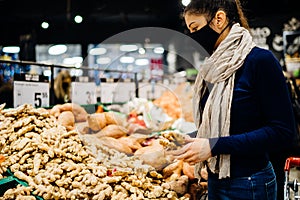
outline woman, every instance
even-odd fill
[[[270,51],[256,47],[248,30],[248,24],[243,14],[239,0],[192,0],[185,10],[184,15],[185,22],[191,33],[191,37],[199,43],[210,55],[201,66],[194,87],[194,119],[198,129],[196,138],[187,139],[187,144],[179,150],[170,152],[174,157],[196,165],[195,175],[199,177],[200,168],[206,167],[208,172],[208,199],[270,199],[275,200],[277,191],[276,178],[272,165],[269,159],[269,153],[284,151],[293,141],[295,134],[295,124],[290,100],[285,80],[279,63]],[[210,92],[207,88],[207,82],[214,84]]]
[[[71,101],[71,86],[72,78],[68,70],[64,70],[60,71],[54,81],[54,88],[55,100],[55,104],[62,104],[67,103]]]

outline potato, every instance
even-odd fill
[[[135,151],[136,150],[142,148],[142,145],[135,139],[131,137],[122,137],[118,139],[121,143],[124,143],[128,145],[131,149]]]
[[[103,113],[93,113],[95,114],[91,114],[87,115],[87,120],[88,124],[91,129],[91,130],[95,131],[95,132],[100,130],[106,126],[106,121],[105,114]]]
[[[75,125],[75,118],[72,112],[70,111],[64,111],[66,112],[62,112],[58,117],[58,124],[62,125],[63,126],[67,129],[67,131],[73,130]]]
[[[121,117],[120,115],[114,112],[104,112],[104,113],[106,120],[107,125],[112,124],[121,125],[119,126],[124,126],[126,122],[126,119]]]
[[[96,134],[97,137],[102,137],[106,136],[115,138],[119,138],[127,135],[128,131],[127,129],[122,126],[120,126],[115,124],[111,124],[104,127],[104,128],[97,133]]]
[[[121,143],[116,139],[111,137],[107,137],[105,136],[98,139],[98,141],[103,145],[116,150],[120,152],[124,153],[128,155],[132,155],[132,151],[131,148],[130,148],[125,144]]]

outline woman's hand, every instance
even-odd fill
[[[175,159],[182,160],[189,163],[189,164],[193,165],[199,162],[206,160],[211,157],[211,151],[209,143],[209,140],[204,138],[190,138],[188,139],[187,140],[187,144],[181,148],[177,150],[169,151],[167,151],[167,154],[172,155]]]

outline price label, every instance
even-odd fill
[[[169,91],[173,92],[173,89],[169,87],[162,84],[157,83],[153,84],[149,83],[140,83],[139,86],[139,96],[140,98],[151,99],[155,99],[160,98],[164,91],[171,90]]]
[[[23,104],[27,103],[32,105],[35,107],[48,107],[49,105],[49,83],[43,82],[36,82],[18,81],[14,81],[14,107],[17,107]]]
[[[102,104],[103,103],[112,103],[116,101],[114,101],[114,97],[116,90],[116,88],[118,83],[110,83],[102,82],[100,86],[101,88],[100,94]]]
[[[128,101],[135,97],[135,84],[131,82],[123,82],[111,83],[103,82],[105,83],[101,83],[101,102],[104,103],[123,103]]]
[[[97,88],[95,83],[93,82],[72,82],[72,102],[75,103],[83,105],[88,104],[96,104],[97,102],[96,90]]]

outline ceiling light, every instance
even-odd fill
[[[81,23],[83,20],[82,16],[78,15],[77,14],[74,18],[74,21],[77,23]]]
[[[164,52],[164,48],[162,47],[156,47],[155,49],[154,47],[154,51],[153,49],[154,53],[159,54],[163,54]]]
[[[185,6],[187,6],[190,2],[192,0],[182,0],[182,4]]]
[[[137,51],[138,50],[138,46],[136,45],[121,45],[120,47],[120,51],[130,52],[133,51]]]
[[[74,63],[82,63],[83,62],[83,58],[79,56],[77,57],[72,57]]]
[[[55,46],[51,46],[48,50],[48,53],[51,55],[59,55],[65,53],[67,50],[67,46],[65,45],[53,45]]]
[[[16,46],[6,46],[8,47],[3,47],[2,51],[5,53],[19,53],[20,49],[20,47]]]
[[[104,64],[102,65],[106,64],[108,64],[112,61],[111,60],[109,57],[102,57],[100,58],[99,58],[96,60],[97,64]]]
[[[73,65],[80,66],[80,65],[83,61],[83,58],[81,57],[72,57],[70,58],[64,58],[63,60],[63,64],[69,65]]]
[[[142,55],[146,53],[146,50],[143,48],[139,48],[139,51],[138,49],[139,54],[143,54]]]
[[[89,51],[89,54],[92,55],[102,55],[106,53],[107,51],[107,49],[102,47],[98,48],[94,48]]]
[[[75,65],[73,65],[77,68],[80,68],[81,67],[81,63],[75,63]]]
[[[135,64],[139,66],[148,65],[149,64],[149,60],[147,59],[137,59],[135,62]]]
[[[49,27],[49,23],[47,22],[42,22],[41,26],[43,29],[47,29]]]
[[[83,75],[83,70],[79,69],[71,69],[70,71],[70,75],[73,76],[78,76],[76,77],[81,76]]]
[[[73,65],[74,63],[73,64],[73,59],[71,58],[64,58],[63,60],[63,64],[68,65]]]
[[[44,76],[49,76],[47,77],[51,76],[51,70],[44,70],[43,73]]]
[[[120,62],[123,63],[128,63],[126,64],[133,63],[135,59],[133,58],[135,57],[126,56],[124,56],[120,58]]]

